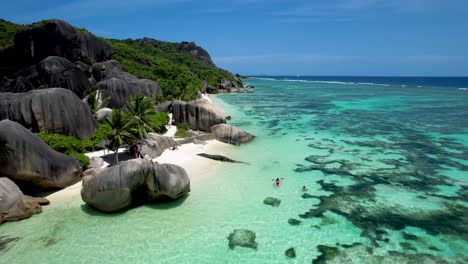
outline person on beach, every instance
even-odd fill
[[[305,186],[303,186],[302,189],[304,192],[309,190],[308,189],[306,186]]]
[[[177,145],[175,143],[171,149],[172,150],[177,150]]]
[[[139,149],[137,145],[135,145],[137,144],[133,145],[134,157],[137,158],[139,157]]]

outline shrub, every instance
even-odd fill
[[[85,169],[89,166],[90,162],[89,158],[84,154],[82,153],[78,153],[74,152],[67,155],[71,157],[72,157],[78,160],[84,169]]]
[[[186,123],[182,123],[177,126],[177,130],[175,134],[175,137],[180,138],[186,138],[192,136],[192,133],[191,133],[189,128],[187,124]]]
[[[83,153],[90,152],[96,150],[96,145],[107,139],[107,133],[111,130],[109,124],[100,124],[98,130],[91,139],[81,140],[75,137],[61,134],[54,133],[50,133],[46,131],[42,131],[35,134],[47,143],[49,147],[57,151],[65,154],[72,157],[76,158],[85,169],[89,164],[89,158]]]
[[[150,116],[149,115],[149,120],[151,124],[153,129],[158,133],[163,133],[167,131],[166,127],[165,127],[169,122],[169,117],[167,113],[163,112],[157,112],[157,113]]]

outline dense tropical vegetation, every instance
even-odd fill
[[[138,141],[143,139],[150,132],[157,132],[162,133],[166,131],[165,126],[169,121],[168,113],[158,112],[152,99],[138,95],[130,98],[126,103],[128,110],[126,113],[120,109],[114,109],[111,117],[107,119],[105,123],[99,125],[98,130],[91,139],[83,140],[71,136],[43,131],[35,134],[42,139],[53,149],[75,158],[86,168],[89,164],[89,158],[83,154],[100,149],[106,146],[102,142],[108,142],[107,147],[117,153],[118,148],[126,144],[133,144]]]
[[[118,61],[124,66],[126,70],[140,78],[150,79],[159,83],[163,91],[164,97],[168,100],[172,99],[191,100],[196,98],[197,94],[201,87],[202,81],[206,80],[208,84],[215,86],[219,85],[221,79],[225,78],[235,82],[234,76],[227,71],[212,66],[193,57],[190,53],[177,50],[177,43],[164,42],[160,42],[158,46],[154,46],[149,44],[143,44],[136,40],[126,39],[128,40],[106,40],[112,45],[114,52],[113,58]]]
[[[100,124],[98,130],[91,139],[81,140],[75,137],[56,133],[51,133],[46,131],[42,131],[35,134],[42,139],[53,149],[57,151],[65,154],[75,158],[79,161],[83,167],[87,167],[89,165],[89,161],[88,157],[83,154],[85,153],[94,151],[99,148],[99,145],[103,142],[107,140],[107,136],[112,128],[106,124]]]
[[[113,58],[121,63],[126,70],[137,77],[156,81],[162,88],[165,100],[177,99],[186,100],[194,100],[202,86],[202,83],[205,79],[209,85],[218,86],[222,77],[235,82],[237,78],[229,72],[211,65],[194,57],[188,52],[176,49],[180,43],[165,42],[161,41],[156,45],[145,44],[137,40],[128,39],[124,40],[107,39],[101,38],[112,46],[114,54]],[[17,30],[31,25],[21,25],[13,23],[0,19],[0,47],[12,46],[14,42],[14,34]],[[46,19],[35,23],[33,24],[45,23]],[[80,31],[86,31],[86,29],[80,28],[76,29]]]

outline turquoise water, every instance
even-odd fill
[[[223,164],[219,171],[206,172],[205,180],[192,182],[192,192],[184,199],[171,203],[143,206],[113,215],[99,214],[78,200],[44,208],[45,213],[17,223],[7,223],[0,226],[0,234],[20,238],[0,254],[0,263],[313,263],[420,263],[426,261],[452,263],[468,261],[468,177],[468,92],[457,89],[413,88],[392,86],[263,80],[247,80],[256,87],[254,94],[219,95],[215,99],[232,118],[231,123],[257,136],[253,143],[228,149],[229,157],[252,164]],[[229,249],[227,236],[235,229],[248,228],[256,233],[257,249],[241,248]],[[265,206],[262,201],[269,196],[281,199],[280,207]],[[295,249],[297,257],[289,260],[284,253],[291,246]],[[285,177],[280,188],[274,187],[271,178]],[[302,221],[297,227],[287,223],[290,217]],[[301,189],[304,184],[309,189],[305,194]]]

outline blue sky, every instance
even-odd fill
[[[145,36],[168,41],[194,41],[208,50],[217,65],[237,73],[247,74],[294,75],[359,75],[382,76],[468,76],[468,0],[274,0],[210,0],[206,1],[186,0],[85,0],[57,1],[18,0],[1,2],[0,17],[18,23],[28,23],[48,18],[61,18],[79,27],[84,27],[97,35],[114,38],[140,38]]]

